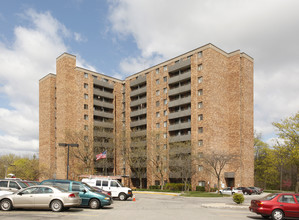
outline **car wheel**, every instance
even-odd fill
[[[274,209],[276,210],[272,211],[272,219],[275,220],[282,220],[284,218],[284,214],[282,210],[278,209]]]
[[[53,200],[51,203],[51,208],[53,212],[59,212],[63,210],[63,205],[61,201],[59,200]]]
[[[9,199],[5,199],[1,201],[1,209],[4,211],[10,211],[12,208],[12,204],[10,200]]]
[[[266,215],[262,215],[262,217],[265,219],[267,219],[271,216]]]
[[[122,193],[120,193],[119,196],[119,200],[124,201],[128,198],[127,197],[126,194]]]
[[[232,194],[233,196],[235,192],[232,192]]]
[[[92,209],[99,209],[100,208],[100,204],[99,200],[95,199],[91,199],[89,203],[89,207]]]
[[[247,195],[248,193],[249,192],[244,192],[244,195]]]

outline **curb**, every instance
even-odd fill
[[[208,204],[202,204],[202,207],[209,208],[230,208],[234,209],[232,208],[241,209],[247,209],[249,208],[249,204],[241,204],[243,205],[234,204],[218,203],[210,203]]]
[[[133,194],[150,194],[165,195],[174,196],[178,196],[181,194],[177,193],[170,193],[156,192],[142,191],[133,191]]]

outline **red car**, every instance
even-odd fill
[[[254,212],[261,215],[265,218],[269,218],[271,216],[273,220],[281,220],[285,218],[283,217],[288,217],[299,218],[299,194],[289,193],[274,193],[266,196],[258,200],[252,200],[249,209],[252,212]]]

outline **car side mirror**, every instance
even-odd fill
[[[24,194],[21,192],[19,192],[18,195],[22,196]]]
[[[82,192],[85,193],[87,192],[86,189],[83,189]]]

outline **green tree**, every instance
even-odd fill
[[[297,112],[294,116],[288,117],[283,120],[280,122],[273,123],[277,130],[278,137],[282,140],[280,145],[285,147],[284,148],[288,151],[289,155],[289,160],[296,168],[296,177],[297,175],[296,186],[295,191],[298,192],[299,188],[299,112]]]
[[[28,157],[17,159],[13,162],[13,166],[11,166],[8,168],[8,172],[10,172],[14,173],[16,177],[23,179],[30,180],[37,180],[39,176],[39,172],[38,159],[34,154],[32,158]]]
[[[16,154],[9,154],[7,155],[2,155],[0,158],[0,178],[5,178],[7,175],[9,170],[7,169],[11,168],[11,165],[12,167],[15,160],[20,158],[21,157],[14,155]]]

